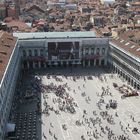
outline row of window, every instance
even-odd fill
[[[1,115],[0,127],[1,131],[2,132],[0,137],[1,137],[3,132],[5,131],[5,127],[7,120],[9,116],[11,105],[13,97],[14,89],[15,89],[16,81],[18,75],[17,74],[17,70],[19,70],[19,65],[17,64],[15,68],[15,71],[14,71],[12,79],[11,78],[12,83],[8,88],[8,93],[7,91],[8,95],[6,98],[4,106],[1,111],[2,112]]]
[[[4,95],[6,98],[5,91],[7,90],[5,90],[8,85],[9,81],[10,78],[11,80],[11,76],[14,76],[12,74],[14,70],[15,66],[17,62],[16,61],[20,59],[17,59],[18,55],[18,49],[19,48],[15,49],[15,51],[13,55],[9,65],[6,73],[4,78],[0,93],[0,106],[2,103],[3,98],[4,100]]]
[[[118,60],[115,58],[113,58],[113,62],[115,62],[126,71],[131,75],[138,80],[139,80],[140,75],[139,75],[132,70],[128,68],[125,64],[123,64]]]
[[[34,56],[44,56],[44,50],[42,49],[33,49],[35,50],[28,49],[30,50],[24,50],[22,51],[23,55],[22,53],[23,57],[24,57],[31,56],[29,57]]]
[[[134,68],[135,69],[139,71],[140,71],[140,65],[137,65],[134,61],[129,59],[125,57],[125,54],[121,54],[123,53],[116,51],[118,50],[113,50],[113,53],[117,55],[117,56],[123,60],[128,64]]]
[[[1,106],[0,110],[1,114],[0,115],[0,127],[1,131],[4,131],[5,126],[7,119],[8,116],[10,111],[10,108],[12,100],[13,93],[12,93],[14,89],[13,87],[16,81],[15,76],[16,78],[17,71],[19,67],[18,68],[20,60],[21,59],[16,59],[19,58],[18,54],[18,50],[16,49],[13,56],[12,57],[11,61],[7,70],[7,72],[4,79],[1,89],[0,94],[0,108]],[[2,137],[2,134],[1,135]]]
[[[90,48],[92,49],[88,48],[85,48],[85,53],[86,55],[91,54],[99,54],[104,55],[105,53],[105,48],[97,48],[95,51],[95,48]]]

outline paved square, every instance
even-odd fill
[[[121,93],[113,87],[113,83],[117,83],[119,87],[127,83],[120,78],[115,74],[106,73],[103,69],[97,69],[92,68],[88,69],[82,69],[76,68],[72,70],[59,68],[61,69],[48,69],[48,74],[44,74],[41,76],[42,82],[46,89],[42,95],[41,100],[43,113],[41,118],[42,126],[42,140],[90,140],[96,140],[94,139],[103,140],[140,140],[140,124],[140,110],[139,112],[140,104],[140,97],[129,97],[121,100]],[[117,107],[113,109],[108,106],[110,102],[114,103]],[[139,132],[135,131],[133,131],[137,128]],[[74,111],[76,112],[72,113],[69,111]]]

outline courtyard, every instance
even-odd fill
[[[52,67],[45,70],[35,71],[28,71],[23,74],[23,79],[18,84],[13,105],[10,118],[11,121],[15,122],[16,126],[16,138],[19,140],[87,140],[96,140],[94,139],[103,140],[140,140],[140,110],[139,112],[140,104],[140,97],[137,96],[122,98],[121,90],[125,90],[126,86],[129,87],[127,91],[131,92],[132,88],[128,86],[127,82],[117,75],[113,73],[108,72],[102,68],[79,68],[81,67],[73,68],[68,68]],[[117,85],[117,89],[113,84]]]
[[[140,140],[139,130],[140,132],[140,112],[139,110],[140,106],[139,102],[140,98],[139,96],[133,97],[128,97],[124,99],[121,98],[122,94],[115,87],[114,89],[113,83],[117,83],[118,86],[127,85],[127,82],[120,78],[115,74],[106,73],[104,70],[99,68],[95,69],[91,68],[87,69],[78,69],[80,68],[72,69],[54,69],[49,69],[45,75],[40,76],[42,80],[42,84],[48,86],[45,91],[45,92],[41,94],[41,104],[43,113],[41,117],[42,131],[42,139],[55,140],[89,140],[93,140],[97,139],[102,140]],[[66,106],[69,104],[69,100],[71,100],[71,105],[74,110]],[[60,86],[60,94],[54,94],[55,90],[59,90]],[[109,103],[114,103],[115,107],[108,107]],[[61,96],[61,90],[65,89],[65,92],[63,96]]]

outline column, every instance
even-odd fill
[[[127,75],[126,75],[125,79],[128,80]]]
[[[33,69],[35,69],[35,62],[33,60]]]
[[[41,67],[41,62],[39,60],[38,64],[40,70]]]
[[[88,67],[90,67],[90,60],[88,60]]]
[[[83,51],[84,57],[86,53],[86,52],[85,48],[84,46]]]
[[[94,66],[96,66],[96,58],[94,61]]]
[[[63,66],[63,61],[59,62],[61,63],[61,66]]]
[[[67,67],[69,64],[68,60],[66,63]]]
[[[48,62],[50,68],[52,66],[51,63],[51,61]]]
[[[132,87],[134,87],[134,81],[132,81]]]
[[[89,52],[88,53],[90,57],[91,54],[91,48],[89,46]]]
[[[56,44],[56,49],[58,46],[58,42],[54,43]]]
[[[85,60],[83,60],[83,67],[85,67]]]
[[[101,66],[101,59],[99,59],[99,66]]]
[[[22,62],[21,66],[23,70],[24,68],[24,64]]]
[[[44,62],[44,68],[46,68],[46,62]]]
[[[115,73],[117,73],[117,67],[115,67]]]
[[[40,49],[37,49],[37,52],[38,56],[41,56],[40,51]]]
[[[104,58],[104,64],[106,67],[107,63],[107,58]]]
[[[27,63],[27,67],[29,70],[30,66],[28,60]]]

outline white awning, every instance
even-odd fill
[[[15,124],[9,123],[7,123],[6,126],[6,130],[7,134],[9,132],[14,132],[15,130]]]

